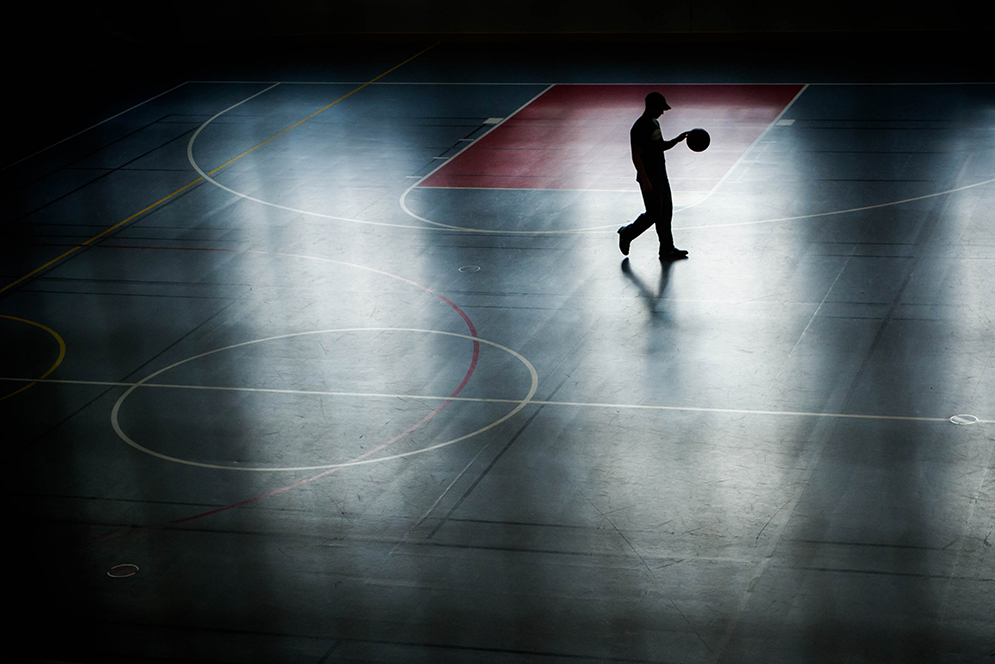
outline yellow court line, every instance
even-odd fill
[[[50,328],[40,323],[22,318],[0,314],[0,318],[12,320],[28,324],[39,328],[47,332],[56,339],[59,345],[59,354],[57,359],[53,365],[40,377],[15,391],[0,398],[0,402],[7,399],[34,386],[37,381],[46,379],[62,362],[65,356],[66,350],[66,346],[64,341],[59,334]]]
[[[4,287],[0,289],[0,293],[2,293],[26,280],[55,263],[103,237],[131,221],[139,216],[201,181],[202,177],[197,179],[141,210],[130,216],[124,220],[112,226],[91,238],[83,242],[81,246],[74,247]]]
[[[215,169],[208,172],[208,175],[212,175],[219,170],[250,153],[298,126],[379,80],[438,45],[438,42],[425,49],[367,82],[354,89],[346,94],[283,130],[225,163]]]
[[[85,241],[80,245],[67,251],[0,289],[1,294],[23,282],[61,260],[87,246],[128,223],[136,218],[186,190],[192,186],[203,181],[203,177],[198,178],[127,218]],[[248,150],[212,170],[207,174],[211,175],[312,118],[328,109],[415,59],[436,46],[437,42],[391,68],[336,100]]]

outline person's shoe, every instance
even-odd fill
[[[676,247],[669,250],[661,250],[659,256],[660,260],[675,260],[686,259],[688,256],[688,250],[677,249]]]
[[[619,249],[623,255],[628,256],[630,248],[631,240],[625,237],[623,233],[625,227],[620,227],[617,232],[619,236]]]

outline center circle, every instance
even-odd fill
[[[294,333],[248,341],[216,349],[186,358],[149,374],[132,385],[118,398],[111,412],[112,427],[121,439],[133,448],[160,459],[185,465],[220,470],[232,470],[256,472],[306,471],[323,470],[375,463],[416,455],[451,445],[480,434],[500,424],[513,416],[529,403],[537,390],[538,379],[536,370],[526,358],[513,350],[497,343],[474,336],[443,331],[422,329],[369,327],[365,328],[340,328]],[[408,452],[373,458],[362,458],[347,462],[308,466],[284,467],[280,466],[260,467],[246,467],[231,465],[206,463],[170,456],[145,447],[134,440],[123,431],[119,419],[120,409],[128,397],[137,389],[144,386],[154,387],[147,383],[155,377],[189,362],[222,352],[264,342],[313,335],[349,332],[399,332],[440,335],[463,339],[491,346],[511,355],[521,362],[530,373],[531,383],[528,394],[503,416],[476,430],[453,439]],[[463,400],[457,397],[439,397],[440,400]],[[204,387],[191,385],[189,389],[204,389]],[[183,389],[176,386],[164,389]]]

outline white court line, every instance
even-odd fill
[[[681,227],[674,227],[674,230],[689,230],[729,228],[745,226],[777,223],[852,213],[888,207],[951,194],[995,183],[995,178],[947,190],[905,199],[883,203],[841,210],[762,220],[705,225]]]
[[[805,327],[790,351],[785,357],[784,361],[765,391],[760,403],[765,402],[779,379],[790,362],[792,357],[819,314],[854,255],[855,245],[841,267],[837,275],[813,313]]]
[[[399,204],[406,214],[416,219],[432,225],[450,230],[473,231],[477,230],[444,224],[427,219],[416,214],[407,207],[405,200],[409,193],[451,161],[470,149],[478,142],[493,132],[549,91],[554,85],[550,84],[513,112],[498,122],[493,124],[489,129],[475,139],[469,142],[453,156],[415,182],[404,191],[399,200]]]
[[[214,115],[196,130],[188,143],[187,150],[188,160],[196,172],[206,181],[236,196],[270,207],[318,218],[377,226],[412,229],[506,235],[556,235],[590,233],[614,233],[618,224],[575,229],[537,230],[481,229],[449,225],[429,220],[414,213],[406,205],[405,200],[408,194],[434,173],[446,165],[449,160],[444,161],[436,168],[410,185],[401,196],[399,203],[405,213],[417,220],[431,225],[425,226],[372,221],[327,214],[290,207],[258,199],[223,185],[203,171],[194,159],[193,148],[195,140],[211,121],[248,100],[248,98]],[[674,225],[675,231],[731,228],[741,226],[761,225],[825,217],[888,207],[950,194],[994,183],[994,178],[965,186],[906,199],[847,209],[787,217],[740,222],[691,226]],[[496,125],[455,154],[449,159],[454,159],[490,132],[502,126],[503,122]],[[513,113],[506,117],[505,121],[514,116],[553,86],[551,84]],[[735,165],[727,173],[723,181],[735,170]],[[691,206],[685,206],[674,211],[681,212]],[[751,152],[751,146],[741,159]],[[794,103],[797,96],[788,104]],[[783,115],[783,111],[775,121]]]
[[[424,395],[396,393],[304,390],[151,383],[108,381],[89,381],[83,380],[0,377],[0,382],[29,382],[51,384],[139,388],[184,389],[199,391],[213,391],[282,394],[291,395],[366,398],[506,404],[521,404],[521,399]],[[806,411],[769,410],[640,404],[632,404],[601,402],[546,401],[532,399],[527,403],[536,405],[587,408],[689,412],[794,417],[828,418],[866,420],[922,422],[949,422],[950,417],[928,417],[816,412]],[[995,423],[995,419],[979,419],[977,423]]]
[[[777,124],[800,96],[808,89],[809,85],[805,84],[798,92],[767,126],[755,140],[743,153],[705,197],[693,203],[674,210],[675,213],[691,208],[703,202],[712,196],[726,181],[736,170],[744,160]]]
[[[61,140],[19,160],[0,168],[0,172],[6,170],[38,155],[97,127],[131,111],[145,104],[171,92],[189,83],[191,81],[186,81],[174,87],[150,98],[93,125]]]
[[[237,191],[218,182],[200,167],[193,155],[194,144],[199,135],[209,124],[222,115],[261,94],[281,84],[275,83],[269,87],[217,113],[198,127],[189,140],[187,146],[187,155],[188,161],[201,178],[213,185],[231,194],[262,205],[295,213],[326,219],[371,225],[407,228],[421,230],[431,230],[419,225],[405,225],[383,222],[379,222],[343,217],[294,208],[262,200]]]
[[[285,334],[243,342],[201,353],[173,363],[146,376],[122,393],[112,408],[110,418],[113,429],[122,440],[137,450],[164,460],[197,467],[221,470],[237,470],[251,472],[271,472],[325,470],[377,463],[413,456],[429,452],[458,443],[483,433],[510,419],[529,403],[538,388],[538,375],[534,367],[524,356],[505,346],[479,337],[443,331],[408,328],[392,328],[373,327],[369,328],[338,328]],[[412,451],[382,457],[370,458],[359,457],[351,461],[341,463],[294,467],[245,467],[234,465],[208,464],[166,455],[145,447],[130,438],[121,427],[119,417],[121,407],[130,394],[153,378],[188,362],[218,353],[270,341],[333,333],[352,333],[357,332],[378,332],[419,333],[465,339],[502,350],[521,362],[529,372],[531,381],[528,393],[524,398],[513,402],[516,406],[501,417],[467,434]]]

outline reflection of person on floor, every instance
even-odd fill
[[[660,244],[659,255],[662,260],[673,260],[687,257],[688,251],[677,249],[674,245],[671,227],[673,208],[672,194],[667,176],[664,153],[685,139],[689,132],[685,132],[669,141],[663,139],[658,119],[670,107],[661,93],[651,91],[645,99],[645,110],[629,131],[632,160],[637,172],[637,177],[646,211],[630,224],[619,229],[619,247],[623,255],[628,255],[631,242],[651,226],[655,225]]]
[[[656,292],[653,292],[643,280],[633,272],[628,258],[622,260],[621,269],[625,276],[631,280],[639,290],[651,313],[661,313],[656,310],[657,303],[663,298],[668,285],[670,276],[669,272],[672,267],[672,263],[668,262],[661,266],[661,272],[658,286]]]

